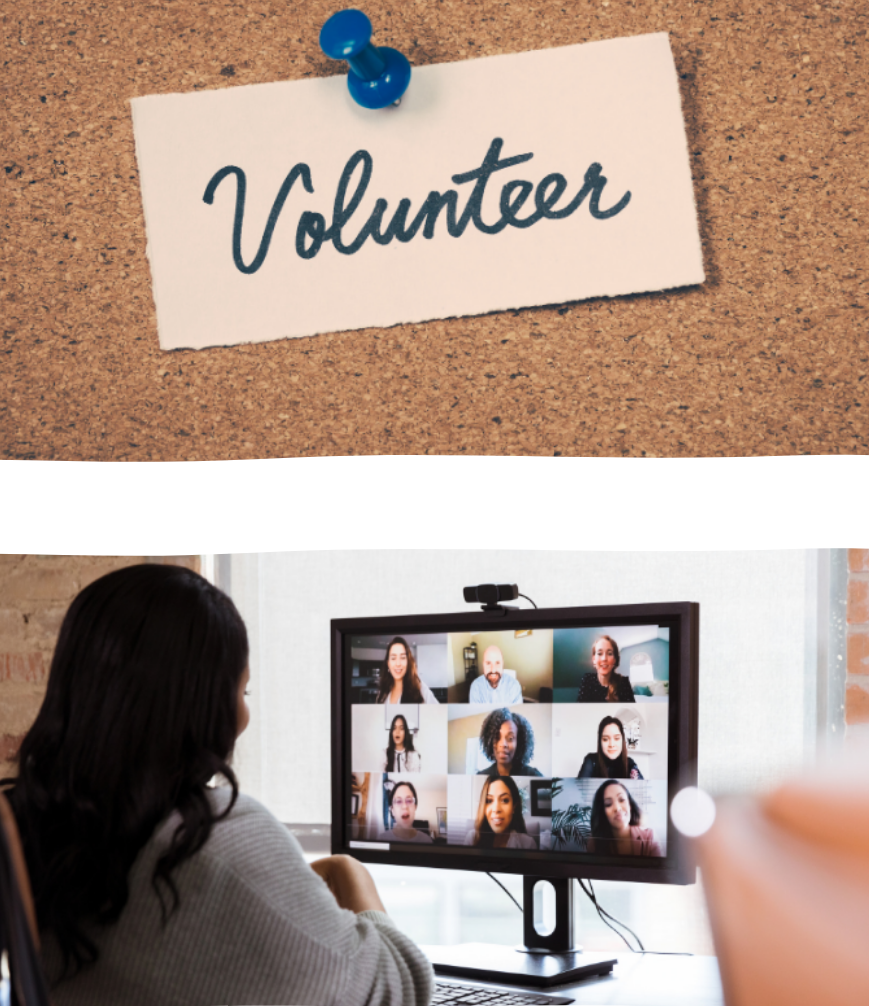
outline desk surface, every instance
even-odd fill
[[[616,956],[618,961],[611,975],[544,989],[525,988],[524,991],[546,994],[572,996],[578,1006],[595,1004],[599,1006],[723,1006],[724,1001],[716,957],[704,956],[629,954]],[[435,948],[422,947],[425,952]]]

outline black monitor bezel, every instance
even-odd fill
[[[544,609],[514,609],[496,613],[478,611],[458,613],[334,619],[331,623],[332,705],[332,807],[331,846],[333,854],[347,854],[367,863],[520,874],[528,876],[563,877],[650,883],[689,884],[696,880],[696,865],[689,849],[668,818],[667,857],[657,861],[635,858],[615,862],[590,855],[577,862],[577,854],[525,851],[506,855],[452,846],[439,847],[435,854],[412,847],[379,850],[349,846],[351,763],[349,723],[351,702],[350,672],[344,661],[345,641],[352,635],[402,634],[504,629],[522,627],[541,629],[607,625],[655,623],[675,629],[670,648],[668,804],[681,787],[697,784],[699,641],[699,604],[692,601],[655,604],[606,605]],[[571,855],[574,860],[565,862],[563,857]]]

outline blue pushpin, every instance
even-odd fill
[[[411,74],[411,66],[404,55],[391,47],[376,47],[371,44],[372,27],[369,18],[360,10],[348,9],[332,15],[322,27],[319,39],[322,50],[329,58],[347,60],[350,66],[347,82],[351,96],[361,106],[371,109],[383,108],[397,103],[407,89]]]

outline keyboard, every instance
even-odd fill
[[[434,994],[431,1000],[432,1006],[450,1006],[450,1004],[462,1004],[462,1006],[534,1006],[565,1006],[576,1001],[571,998],[513,990],[482,984],[451,982],[436,980]]]

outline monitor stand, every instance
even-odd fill
[[[523,878],[524,945],[516,948],[489,944],[468,944],[424,948],[432,961],[436,974],[510,984],[545,987],[610,973],[616,960],[612,955],[583,953],[574,943],[574,914],[573,879],[563,878],[527,877]],[[534,915],[534,887],[542,880],[547,880],[555,889],[556,909],[556,925],[551,933],[542,936],[536,929]]]

